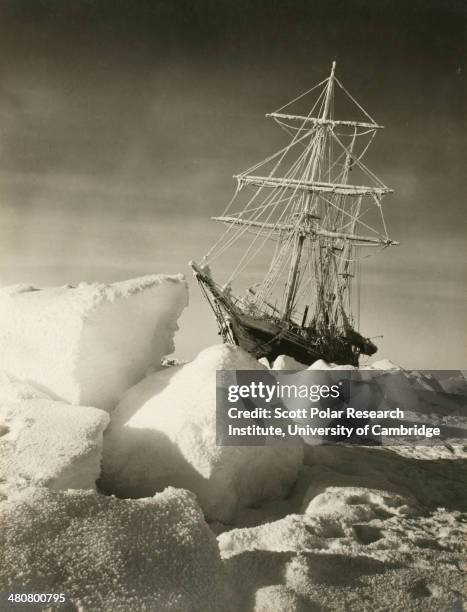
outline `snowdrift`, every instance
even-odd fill
[[[285,355],[280,355],[272,366],[272,370],[302,370],[328,372],[329,377],[327,382],[331,384],[336,381],[340,371],[347,371],[368,385],[366,389],[362,386],[362,394],[366,392],[372,403],[372,408],[400,408],[404,411],[406,418],[415,422],[438,422],[441,416],[445,425],[452,426],[450,432],[452,439],[458,442],[466,438],[465,432],[467,417],[467,383],[462,372],[444,380],[438,380],[431,373],[414,370],[406,370],[386,359],[358,368],[353,366],[330,364],[322,360],[318,360],[308,367]],[[358,396],[359,407],[364,408],[365,399]],[[285,399],[284,402],[291,408],[295,407],[293,401]],[[373,405],[378,396],[381,405]],[[374,390],[369,395],[370,387]]]
[[[285,355],[279,355],[275,360],[271,368],[273,370],[290,370],[295,371],[304,370],[309,367],[299,362],[292,357]]]
[[[80,406],[78,409],[65,403],[48,399],[42,393],[31,386],[14,380],[4,374],[0,379],[0,483],[4,483],[4,492],[12,488],[32,485],[42,485],[55,489],[81,488],[92,489],[100,473],[103,431],[109,422],[108,414],[96,408]]]
[[[318,609],[371,611],[398,610],[429,610],[434,612],[457,608],[463,599],[459,589],[462,579],[453,569],[464,557],[464,543],[467,533],[459,511],[450,506],[453,502],[465,508],[465,500],[459,496],[445,497],[449,509],[437,510],[435,505],[429,504],[421,508],[412,496],[395,491],[356,486],[374,456],[380,458],[380,473],[391,470],[387,477],[392,480],[395,468],[401,470],[401,488],[409,489],[414,475],[406,471],[411,462],[388,450],[379,449],[344,449],[326,447],[328,452],[321,459],[329,458],[329,465],[316,456],[313,470],[305,468],[304,481],[309,480],[309,490],[305,492],[301,512],[296,512],[291,504],[285,518],[251,527],[243,527],[225,531],[218,536],[219,545],[235,601],[235,610],[267,611],[314,610]],[[426,461],[428,473],[422,486],[426,489],[432,482],[447,492],[457,479],[457,487],[462,485],[462,469],[458,462],[449,459],[450,470],[440,471],[440,464],[430,469],[430,461]],[[338,482],[342,479],[342,486],[326,486],[326,482]],[[428,492],[420,501],[429,501]],[[321,483],[316,485],[317,475],[321,475]],[[451,478],[446,477],[452,469]]]
[[[467,492],[465,488],[467,464],[462,446],[404,447],[369,447],[330,445],[306,446],[303,467],[288,499],[240,512],[233,530],[216,523],[219,545],[237,610],[265,611],[338,610],[384,611],[390,606],[392,610],[434,611],[461,608],[466,595],[462,575],[453,569],[465,562]],[[378,384],[387,406],[414,406],[417,420],[429,419],[432,412],[443,415],[444,422],[465,426],[465,396],[451,392],[464,388],[459,375],[443,384],[429,374],[404,370],[386,360],[355,372],[365,381],[365,370],[372,370],[372,384]],[[312,365],[309,370],[328,370],[332,380],[332,370],[348,369],[321,361]],[[287,358],[278,358],[272,369],[298,369],[297,365]]]
[[[141,379],[150,365],[160,366],[161,357],[174,351],[173,336],[177,328],[177,320],[187,303],[187,284],[182,276],[152,275],[108,285],[82,283],[76,287],[66,287],[39,289],[27,286],[14,286],[0,289],[0,368],[21,379],[28,380],[56,399],[63,399],[72,404],[91,405],[107,410],[112,409],[124,391]]]
[[[445,392],[452,394],[467,396],[467,382],[466,378],[467,372],[459,372],[459,373],[444,380],[440,381],[441,386]]]
[[[0,505],[2,528],[0,532],[0,591],[68,593],[77,610],[110,610],[126,612],[130,610],[172,610],[180,612],[228,610],[223,594],[222,567],[216,542],[191,494],[186,491],[168,489],[152,498],[137,500],[124,500],[98,495],[93,492],[58,492],[43,488],[28,488]]]
[[[111,416],[111,424],[104,437],[104,450],[102,488],[121,497],[139,497],[151,495],[169,485],[186,488],[196,493],[200,505],[209,519],[230,522],[239,508],[257,504],[267,498],[284,496],[296,479],[303,454],[302,448],[257,446],[253,447],[238,447],[216,446],[216,370],[265,370],[263,366],[240,348],[228,345],[218,345],[205,350],[191,363],[170,368],[153,374],[128,391]]]

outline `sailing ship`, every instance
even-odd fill
[[[382,210],[382,198],[392,192],[362,161],[377,132],[382,128],[353,97],[336,76],[336,63],[332,62],[330,76],[269,115],[289,136],[288,144],[254,166],[235,176],[238,187],[223,214],[212,219],[225,225],[224,231],[200,263],[189,262],[216,319],[224,342],[238,345],[259,359],[265,357],[271,362],[283,353],[308,366],[319,359],[336,364],[358,365],[360,355],[372,355],[378,350],[373,341],[359,333],[360,261],[371,254],[400,243],[389,238]],[[358,118],[335,119],[337,93]],[[222,271],[233,268],[221,284],[213,278],[212,263],[223,258]],[[313,93],[314,99],[311,110],[297,114],[292,108],[309,100]],[[246,286],[241,294],[234,284],[241,278]]]

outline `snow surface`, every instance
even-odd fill
[[[273,364],[271,370],[291,370],[295,371],[304,370],[308,368],[308,366],[299,362],[292,357],[285,355],[281,355],[276,358]]]
[[[408,423],[435,425],[443,424],[443,438],[458,445],[467,440],[467,385],[463,372],[443,381],[436,378],[430,372],[405,370],[385,358],[370,365],[360,367],[337,365],[320,359],[305,369],[309,371],[320,371],[320,383],[332,384],[337,382],[341,369],[351,371],[353,379],[367,384],[361,385],[357,400],[359,408],[385,409],[394,408],[402,409]],[[290,357],[282,355],[277,358],[272,369],[295,371],[306,368]],[[284,398],[283,403],[290,409],[302,407],[302,403],[292,398]],[[303,438],[308,445],[321,444],[321,439],[313,437]],[[327,419],[314,419],[317,425],[327,425]],[[301,425],[300,419],[295,420]],[[381,442],[388,443],[388,439]]]
[[[259,359],[258,362],[262,365],[267,369],[271,369],[268,359],[265,357],[263,357]]]
[[[222,345],[206,349],[192,363],[166,366],[134,385],[149,370],[161,368],[161,358],[172,350],[176,320],[186,304],[186,284],[181,277],[153,276],[122,283],[39,290],[24,285],[0,290],[0,369],[0,406],[0,483],[8,497],[0,500],[0,591],[70,593],[74,610],[150,611],[302,612],[324,610],[362,612],[461,610],[466,597],[467,453],[465,443],[415,447],[365,447],[340,445],[232,447],[216,447],[215,370],[267,370],[270,364],[257,361],[237,347]],[[385,406],[413,407],[413,420],[430,423],[437,413],[452,430],[466,427],[466,386],[464,374],[439,381],[429,374],[404,370],[387,359],[359,369],[319,361],[306,369],[328,371],[329,380],[344,368],[379,386]],[[287,356],[279,356],[271,369],[302,370],[306,367]],[[98,473],[104,440],[103,474],[98,484],[105,492],[138,499],[121,499],[92,491]],[[110,427],[102,437],[110,415],[97,408],[69,405],[57,397],[76,404],[92,403],[109,411],[129,388],[110,417]]]
[[[460,372],[456,375],[440,381],[442,388],[448,393],[467,396],[467,387],[466,372]]]
[[[7,372],[0,371],[0,402],[4,402],[33,399],[52,399],[46,393],[38,389],[29,383],[19,380]]]
[[[166,369],[147,377],[127,393],[111,415],[111,424],[104,437],[104,450],[102,488],[123,497],[140,497],[150,495],[168,485],[187,488],[195,493],[206,516],[212,520],[231,521],[240,508],[256,504],[265,499],[284,496],[295,481],[304,451],[299,447],[243,446],[216,446],[216,370],[265,370],[263,366],[240,348],[228,345],[218,345],[202,351],[191,363]]]
[[[398,447],[366,447],[338,445],[306,446],[303,466],[293,489],[286,499],[243,510],[237,515],[233,527],[217,522],[213,523],[235,601],[235,609],[253,612],[327,610],[364,612],[461,610],[467,597],[465,546],[467,541],[467,450],[464,444],[443,446]],[[345,368],[321,361],[312,365],[309,370],[331,370],[350,369],[360,373],[363,380],[370,380],[364,371],[372,370],[372,383],[378,386],[386,406],[412,407],[417,422],[429,422],[433,415],[441,415],[445,424],[466,428],[466,394],[459,375],[443,385],[429,373],[406,371],[386,359],[366,368]],[[281,368],[293,370],[297,367],[286,358],[281,360]]]
[[[458,444],[464,443],[467,438],[467,392],[463,395],[446,392],[440,382],[429,373],[404,370],[400,369],[374,370],[375,376],[371,378],[371,383],[379,388],[384,406],[391,408],[401,408],[404,412],[406,421],[421,424],[443,424],[443,436],[445,440]],[[365,372],[361,372],[363,379]]]
[[[0,288],[0,368],[23,380],[27,380],[56,399],[62,399],[74,404],[95,406],[110,411],[125,391],[144,376],[148,367],[155,364],[159,367],[162,357],[174,351],[173,337],[177,327],[177,320],[187,303],[187,285],[183,276],[153,275],[108,285],[82,283],[76,287],[66,287],[38,289],[26,286]]]
[[[236,596],[235,610],[291,610],[414,611],[460,610],[467,592],[465,580],[465,553],[467,509],[466,461],[443,449],[431,448],[423,459],[400,455],[398,449],[331,446],[306,448],[305,464],[292,494],[281,508],[282,517],[272,518],[270,507],[256,509],[256,526],[225,527],[218,539],[231,587]]]
[[[401,370],[402,368],[388,359],[384,359],[373,362],[370,366],[367,366],[371,369],[380,370]]]
[[[329,363],[322,359],[317,360],[306,369],[311,370],[330,370],[334,369],[341,370],[357,370],[356,366],[346,365],[340,365]]]
[[[0,590],[38,593],[51,592],[69,594],[75,608],[86,612],[107,610],[127,612],[141,610],[188,612],[217,612],[228,609],[223,590],[225,582],[219,553],[214,536],[204,521],[202,514],[191,493],[170,488],[151,498],[136,500],[121,500],[87,491],[59,492],[43,488],[28,488],[0,504],[2,528],[0,532]]]
[[[81,488],[86,489],[95,488],[95,482],[100,473],[103,431],[108,424],[109,418],[107,412],[91,407],[74,407],[65,403],[44,398],[42,393],[37,391],[31,386],[17,381],[6,375],[0,375],[0,481],[4,494],[14,487],[22,487],[32,485],[42,485],[55,489]]]
[[[265,586],[258,589],[255,594],[254,612],[310,612],[314,609],[309,607],[303,599],[292,590],[282,585],[273,585],[271,586]]]

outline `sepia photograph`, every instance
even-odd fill
[[[149,612],[463,612],[467,602],[467,186],[465,181],[467,158],[467,8],[463,0],[67,0],[1,0],[0,5],[0,611]]]

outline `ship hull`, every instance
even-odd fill
[[[206,294],[211,296],[208,300],[217,318],[220,334],[225,342],[236,344],[257,358],[267,358],[271,364],[280,355],[287,355],[306,365],[310,365],[321,358],[329,363],[357,366],[360,354],[372,355],[378,349],[371,341],[363,337],[352,329],[348,329],[344,335],[334,334],[321,335],[315,332],[309,327],[303,327],[266,315],[257,316],[245,312],[231,296],[216,285],[209,274],[205,273],[199,266],[190,262],[196,277]]]
[[[284,330],[278,323],[248,316],[242,316],[237,313],[229,316],[229,323],[234,341],[239,346],[257,358],[267,358],[271,364],[279,355],[287,355],[306,365],[310,365],[320,359],[337,364],[357,366],[359,354],[346,338],[339,336],[333,339],[332,346],[328,343],[324,342],[317,336],[309,335],[306,341],[297,334],[289,330],[283,335]]]

